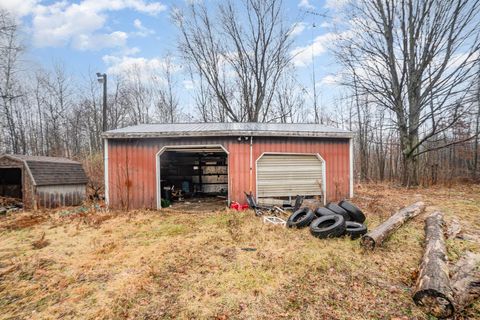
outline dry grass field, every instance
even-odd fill
[[[374,253],[363,252],[358,242],[345,238],[321,240],[312,237],[307,229],[293,230],[264,224],[250,211],[240,213],[227,210],[212,212],[141,211],[100,213],[92,212],[73,214],[59,210],[35,214],[28,212],[0,218],[0,319],[230,319],[430,319],[412,303],[411,295],[422,250],[424,214],[408,223]],[[468,234],[480,234],[480,187],[467,185],[408,190],[385,185],[359,185],[354,202],[366,212],[368,227],[374,227],[399,208],[420,198],[427,202],[429,212],[434,205],[445,212],[447,223],[456,215]],[[454,263],[465,250],[480,251],[480,246],[476,241],[448,240],[449,259]],[[480,303],[476,303],[458,318],[473,319],[480,314]]]

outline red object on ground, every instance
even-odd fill
[[[246,204],[242,205],[235,201],[232,201],[230,205],[230,208],[233,209],[238,210],[236,211],[241,211],[245,210],[249,208],[248,204]]]

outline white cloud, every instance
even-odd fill
[[[137,31],[133,34],[140,37],[146,37],[146,36],[155,34],[155,31],[151,29],[144,27],[140,19],[135,19],[133,23],[134,26]]]
[[[320,25],[320,27],[325,28],[330,28],[334,26],[332,23],[324,21],[324,23],[323,21]]]
[[[86,50],[98,50],[103,48],[118,47],[125,47],[128,36],[125,32],[116,31],[109,34],[93,34],[88,36],[83,34],[76,36],[72,44],[74,48],[85,51]]]
[[[195,87],[195,83],[191,80],[184,80],[183,83],[184,88],[187,90],[193,90]]]
[[[0,3],[0,8],[5,9],[10,12],[18,16],[24,16],[30,14],[33,10],[37,4],[38,0],[1,0]]]
[[[307,23],[303,22],[298,22],[294,24],[290,33],[290,35],[294,37],[299,35],[306,29]]]
[[[101,58],[107,66],[107,73],[113,75],[120,76],[127,80],[131,80],[140,75],[142,81],[150,81],[153,77],[158,81],[162,82],[162,77],[158,76],[167,68],[167,62],[163,59],[159,57],[150,58],[125,56],[106,55]],[[173,65],[171,71],[176,72],[180,67]]]
[[[326,52],[329,46],[337,39],[337,35],[334,33],[326,33],[315,38],[314,42],[309,45],[301,47],[297,47],[292,50],[291,53],[294,56],[293,61],[296,67],[304,67],[308,65],[312,62],[312,56],[318,56]]]
[[[32,15],[32,28],[34,45],[41,47],[70,45],[74,48],[82,50],[89,50],[108,47],[121,47],[126,45],[127,34],[121,31],[105,32],[109,12],[118,11],[128,9],[151,15],[155,15],[166,10],[166,6],[158,1],[150,2],[142,0],[85,0],[75,3],[63,0],[48,4],[44,4],[36,0],[0,0],[0,7],[14,12],[18,15]],[[138,19],[142,34],[151,32],[151,30],[144,28]]]
[[[324,7],[329,9],[338,10],[343,8],[349,1],[350,0],[326,0],[325,3]]]
[[[294,48],[290,53],[293,57],[293,63],[298,67],[305,67],[312,63],[312,56],[315,57],[323,54],[333,45],[337,42],[342,39],[347,39],[353,36],[353,32],[349,30],[340,33],[332,32],[325,33],[321,35],[316,37],[312,43],[308,45]]]
[[[342,77],[341,78],[341,73],[337,73],[336,75],[327,75],[321,79],[319,83],[317,83],[321,86],[335,86],[340,85]]]
[[[311,5],[309,0],[301,0],[298,5],[298,7],[303,8],[308,10],[312,10],[315,9],[315,6]]]
[[[133,25],[134,23],[134,26],[135,28],[140,30],[144,28],[142,24],[141,20],[137,19],[135,19]]]
[[[80,40],[75,38],[84,38],[92,35],[97,30],[102,28],[106,21],[106,16],[87,7],[76,4],[69,5],[65,2],[58,2],[48,6],[39,5],[36,9],[36,13],[33,19],[33,36],[35,45],[40,47],[51,46],[59,46],[64,45],[71,41],[76,42]]]
[[[81,2],[80,1],[79,5],[90,9],[98,12],[103,11],[117,11],[127,9],[132,9],[139,12],[146,13],[151,15],[155,15],[167,9],[165,5],[160,2],[150,2],[148,3],[143,0],[85,0]]]
[[[457,69],[466,64],[472,64],[476,61],[477,61],[480,55],[480,53],[478,52],[458,52],[454,54],[453,54],[451,58],[448,63],[447,67],[448,69],[453,71],[453,70]],[[440,64],[442,60],[440,57],[436,57],[438,58],[433,60],[438,64]],[[435,61],[438,60],[440,61]]]
[[[131,47],[133,48],[125,48],[119,53],[122,55],[128,56],[137,54],[141,51],[140,48],[136,47]]]

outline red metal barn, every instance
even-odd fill
[[[165,189],[181,189],[188,194],[200,194],[225,195],[229,201],[246,202],[244,192],[253,192],[259,202],[266,202],[270,199],[290,199],[298,194],[310,197],[320,197],[324,202],[333,201],[353,196],[353,169],[352,132],[316,124],[227,123],[184,123],[180,124],[145,124],[104,132],[105,144],[105,171],[106,201],[111,208],[161,208],[161,198],[167,196]]]

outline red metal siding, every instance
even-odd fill
[[[300,153],[318,153],[326,161],[326,182],[327,200],[332,201],[348,197],[349,193],[349,139],[323,139],[271,138],[254,138],[253,149],[253,155],[254,161],[260,157],[262,153],[275,152]],[[256,174],[254,165],[254,178]]]
[[[108,144],[109,192],[110,207],[130,209],[137,208],[156,208],[156,155],[163,146],[194,145],[222,145],[229,153],[228,159],[229,171],[229,190],[230,200],[245,203],[244,191],[250,191],[250,147],[249,140],[238,141],[237,137],[210,137],[202,138],[187,137],[183,138],[147,139],[110,139]],[[254,137],[252,150],[253,166],[251,185],[252,190],[255,194],[256,182],[256,176],[255,165],[256,161],[263,153],[274,152],[303,153],[319,153],[326,163],[326,178],[327,200],[332,201],[347,197],[349,193],[349,139],[296,138],[264,137]]]

